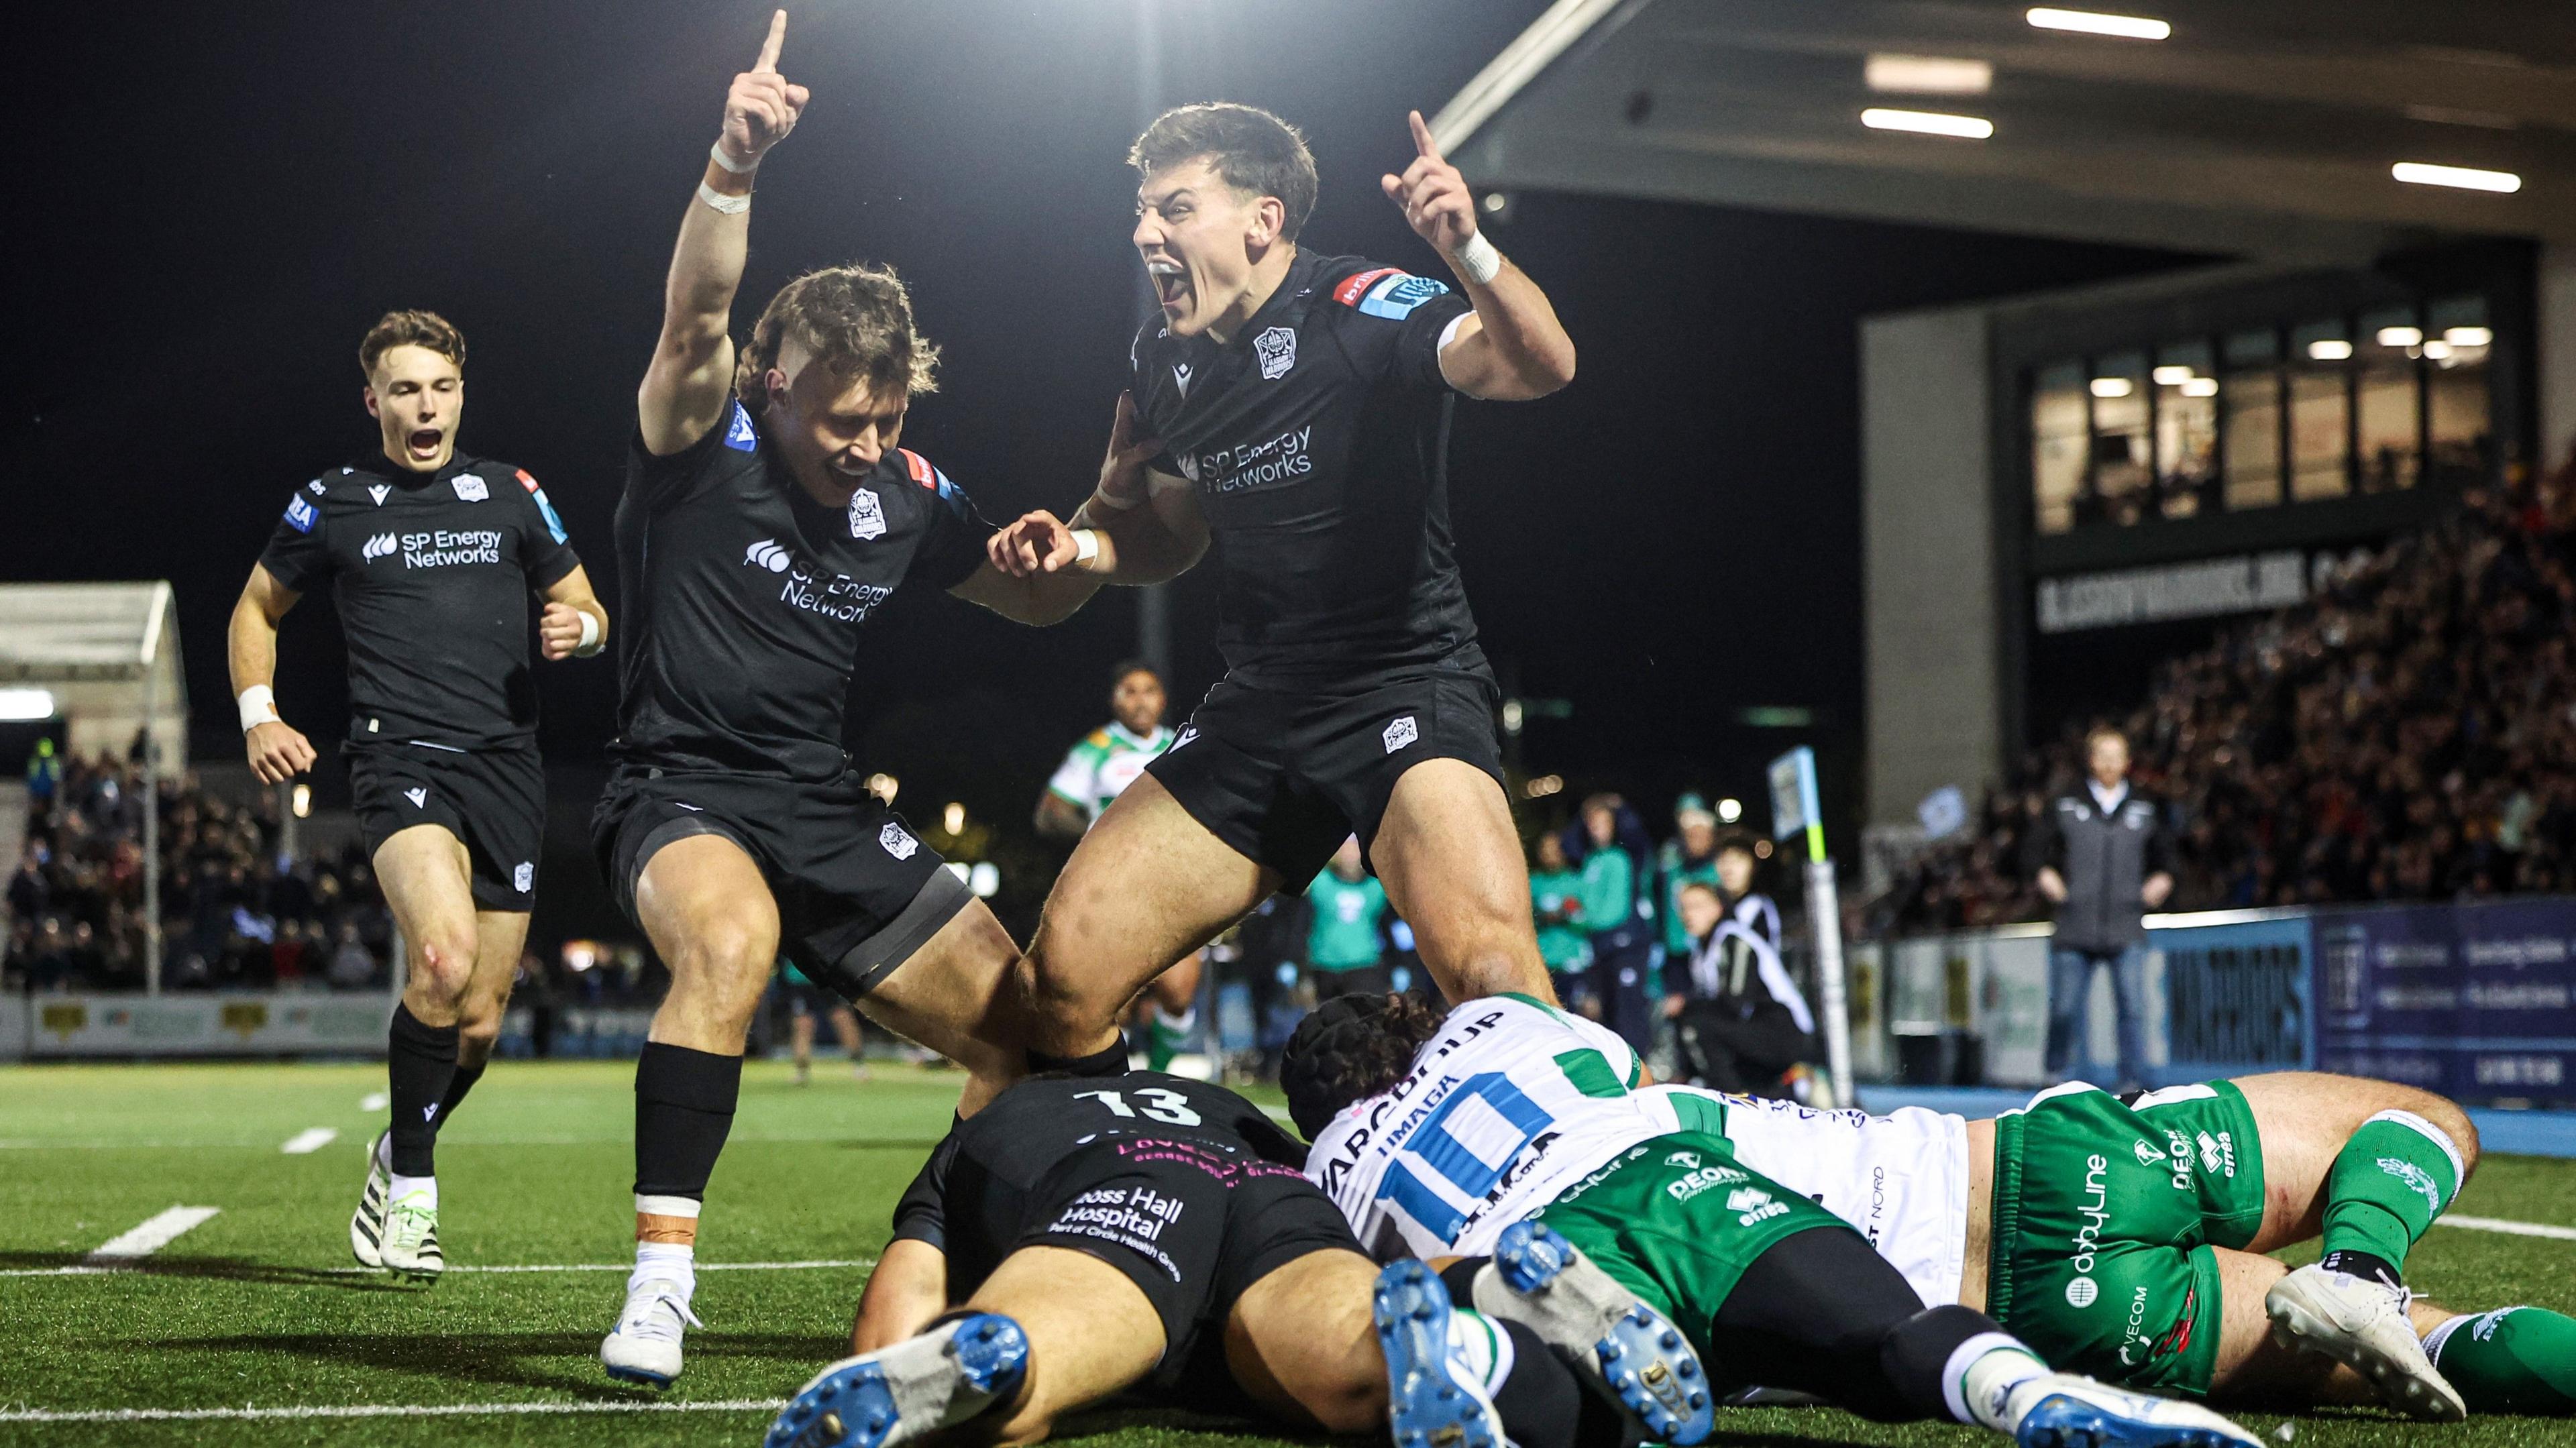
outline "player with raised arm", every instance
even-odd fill
[[[545,795],[527,643],[530,592],[545,600],[536,626],[543,656],[552,661],[598,653],[609,622],[543,490],[525,468],[458,452],[465,346],[456,328],[429,311],[388,312],[366,335],[359,350],[366,405],[380,427],[376,450],[299,488],[253,570],[229,622],[228,654],[251,770],[265,784],[280,784],[316,762],[309,740],[279,717],[273,690],[279,622],[307,590],[330,583],[347,641],[351,717],[345,749],[357,817],[406,951],[407,980],[387,1033],[390,1127],[375,1138],[349,1241],[357,1261],[410,1279],[435,1281],[445,1265],[436,1229],[435,1139],[487,1066],[526,937],[543,834]]]
[[[1090,1070],[1115,1068],[1115,1018],[1138,988],[1282,887],[1299,888],[1355,832],[1437,983],[1455,999],[1517,989],[1547,995],[1521,856],[1500,780],[1496,682],[1477,641],[1449,530],[1446,437],[1453,395],[1504,401],[1544,397],[1572,380],[1575,350],[1543,292],[1478,233],[1470,192],[1413,114],[1413,159],[1380,184],[1464,289],[1392,266],[1305,250],[1298,238],[1319,189],[1312,156],[1293,127],[1251,106],[1206,103],[1169,111],[1145,130],[1129,157],[1142,175],[1132,239],[1162,302],[1131,348],[1134,378],[1113,430],[1112,458],[1137,457],[1138,467],[1110,469],[1069,525],[1035,513],[1006,529],[1005,565],[1042,574],[1086,555],[1122,584],[1169,579],[1213,549],[1221,572],[1219,642],[1229,669],[1166,750],[1086,835],[1054,887],[1021,977],[1032,1003],[1032,1048]]]
[[[592,840],[615,897],[648,936],[673,977],[636,1069],[636,1260],[624,1313],[600,1351],[612,1376],[661,1385],[680,1373],[701,1204],[737,1104],[746,1032],[778,956],[891,1030],[955,1059],[971,1071],[960,1109],[970,1113],[1024,1068],[998,997],[1018,950],[987,908],[862,781],[843,748],[843,715],[863,627],[898,586],[937,588],[1027,623],[1052,623],[1081,605],[1100,580],[1078,566],[1031,579],[1002,574],[986,556],[990,531],[939,468],[897,444],[911,397],[931,389],[935,351],[916,331],[906,290],[889,269],[852,264],[802,274],[770,299],[738,353],[728,327],[747,251],[753,180],[769,150],[791,131],[809,96],[776,69],[786,24],[778,11],[754,67],[733,78],[718,138],[678,230],[659,338],[640,387],[615,531],[624,601],[620,720],[613,774],[593,817]]]
[[[1111,721],[1076,743],[1050,779],[1036,806],[1034,824],[1042,834],[1079,839],[1117,796],[1142,775],[1145,766],[1168,748],[1175,734],[1163,721],[1168,695],[1159,672],[1140,659],[1121,663],[1112,671]],[[1146,1022],[1148,1068],[1163,1071],[1186,1045],[1195,1024],[1195,1005],[1202,975],[1202,955],[1194,951],[1154,979],[1142,997],[1150,1012]]]
[[[1757,1386],[1806,1392],[1880,1420],[1945,1419],[2002,1431],[2026,1445],[2253,1447],[2260,1441],[2209,1411],[2058,1372],[1980,1311],[1954,1303],[1929,1306],[1851,1224],[1740,1158],[1726,1139],[1680,1115],[1676,1092],[1637,1088],[1643,1065],[1616,1034],[1529,997],[1469,1001],[1445,1015],[1406,995],[1338,996],[1302,1021],[1283,1058],[1282,1080],[1296,1125],[1314,1142],[1306,1166],[1375,1257],[1462,1258],[1442,1271],[1452,1292],[1490,1315],[1526,1323],[1563,1352],[1596,1348],[1599,1316],[1577,1261],[1678,1324],[1721,1389]],[[1659,1431],[1686,1406],[1625,1377],[1624,1355],[1597,1349],[1593,1367]]]

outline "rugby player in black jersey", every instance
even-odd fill
[[[304,592],[331,583],[348,645],[349,736],[344,747],[359,821],[405,945],[408,976],[389,1030],[389,1130],[376,1137],[349,1242],[360,1263],[428,1281],[444,1270],[436,1229],[435,1136],[486,1069],[527,932],[546,807],[527,643],[530,590],[545,599],[537,630],[547,660],[598,652],[608,620],[541,487],[522,467],[457,452],[465,346],[458,330],[432,312],[404,311],[384,316],[360,344],[366,404],[381,428],[378,451],[316,477],[295,493],[232,613],[227,644],[250,766],[262,783],[279,784],[314,764],[310,741],[279,718],[273,693],[278,623]]]
[[[1113,429],[1113,459],[1131,445],[1153,457],[1141,488],[1113,469],[1068,525],[1035,513],[1006,528],[1000,557],[1016,572],[1108,565],[1112,582],[1157,582],[1215,552],[1221,575],[1220,645],[1229,667],[1172,744],[1086,834],[1054,887],[1023,972],[1033,1052],[1108,1070],[1117,1014],[1141,985],[1281,888],[1301,889],[1348,834],[1356,833],[1436,981],[1455,1000],[1508,990],[1551,998],[1534,935],[1524,867],[1500,779],[1496,682],[1480,648],[1452,552],[1445,455],[1451,396],[1534,400],[1572,379],[1575,349],[1540,288],[1478,235],[1471,195],[1414,113],[1414,159],[1380,184],[1419,235],[1447,258],[1463,289],[1358,258],[1324,256],[1297,244],[1319,184],[1303,139],[1282,120],[1247,106],[1209,103],[1172,110],[1145,130],[1129,157],[1143,175],[1133,236],[1162,304],[1134,341],[1132,390]]]
[[[1595,1352],[1605,1334],[1635,1348],[1639,1367],[1699,1373],[1672,1326],[1568,1248],[1568,1271],[1542,1288],[1491,1293],[1494,1315],[1454,1307],[1444,1282],[1418,1261],[1380,1271],[1362,1254],[1335,1205],[1298,1172],[1304,1148],[1243,1097],[1211,1084],[1143,1071],[1111,1081],[1053,1074],[1022,1081],[950,1131],[896,1207],[892,1239],[871,1273],[852,1332],[853,1353],[809,1381],[772,1426],[767,1448],[890,1448],[963,1424],[960,1441],[1036,1443],[1067,1413],[1127,1388],[1191,1406],[1349,1433],[1387,1424],[1402,1448],[1502,1448],[1556,1448],[1638,1441],[1607,1396],[1589,1401],[1555,1343]]]
[[[1018,949],[991,913],[852,769],[842,746],[844,708],[862,627],[900,585],[944,590],[1028,623],[1052,623],[1081,605],[1100,580],[1079,568],[1028,578],[1009,577],[987,559],[991,531],[941,471],[897,444],[910,397],[929,388],[935,351],[915,333],[908,297],[892,271],[853,264],[804,274],[771,298],[738,355],[728,324],[746,256],[752,178],[765,153],[792,128],[808,94],[777,71],[785,14],[780,11],[754,68],[734,78],[717,143],[682,222],[667,281],[662,331],[642,383],[615,530],[621,577],[621,719],[612,777],[593,817],[593,842],[617,900],[647,934],[673,977],[638,1064],[635,1142],[637,1259],[624,1312],[600,1351],[612,1376],[661,1385],[680,1373],[699,1212],[737,1102],[746,1030],[780,955],[891,1030],[958,1060],[971,1071],[960,1109],[971,1112],[1024,1067],[999,1003]]]

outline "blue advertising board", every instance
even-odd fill
[[[2314,922],[2318,1069],[2404,1081],[2466,1101],[2520,1100],[2550,1102],[2576,1101],[2576,899],[2550,898],[2471,904],[2320,911]]]
[[[2304,914],[2149,929],[2148,944],[2162,952],[2167,1064],[2157,1075],[2160,1083],[2171,1084],[2265,1071],[2297,1069],[2312,1065],[2311,922]]]

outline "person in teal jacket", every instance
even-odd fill
[[[1353,992],[1386,993],[1393,991],[1392,974],[1385,962],[1383,923],[1387,908],[1386,893],[1377,879],[1365,872],[1358,841],[1348,838],[1305,891],[1313,910],[1306,962],[1318,1001]]]
[[[1667,969],[1672,969],[1687,961],[1696,944],[1679,908],[1680,891],[1691,883],[1718,884],[1718,817],[1699,793],[1687,791],[1675,801],[1676,837],[1663,845],[1658,856],[1657,904]]]
[[[1574,1005],[1589,993],[1584,974],[1591,962],[1588,936],[1582,924],[1581,877],[1569,865],[1562,838],[1552,831],[1538,838],[1530,884],[1538,944],[1543,961],[1557,984],[1560,998]]]

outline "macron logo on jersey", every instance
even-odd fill
[[[285,522],[299,532],[309,534],[318,520],[318,511],[308,499],[300,494],[293,496],[284,515]]]
[[[389,485],[379,484],[369,486],[367,490],[375,505],[380,507],[384,502],[390,491]]]
[[[749,415],[739,402],[731,402],[731,414],[722,445],[732,449],[747,452],[755,451],[757,446],[757,434]]]
[[[1340,284],[1333,293],[1336,300],[1367,315],[1400,321],[1425,302],[1449,292],[1448,286],[1434,279],[1409,274],[1395,268],[1382,268],[1354,275]]]

